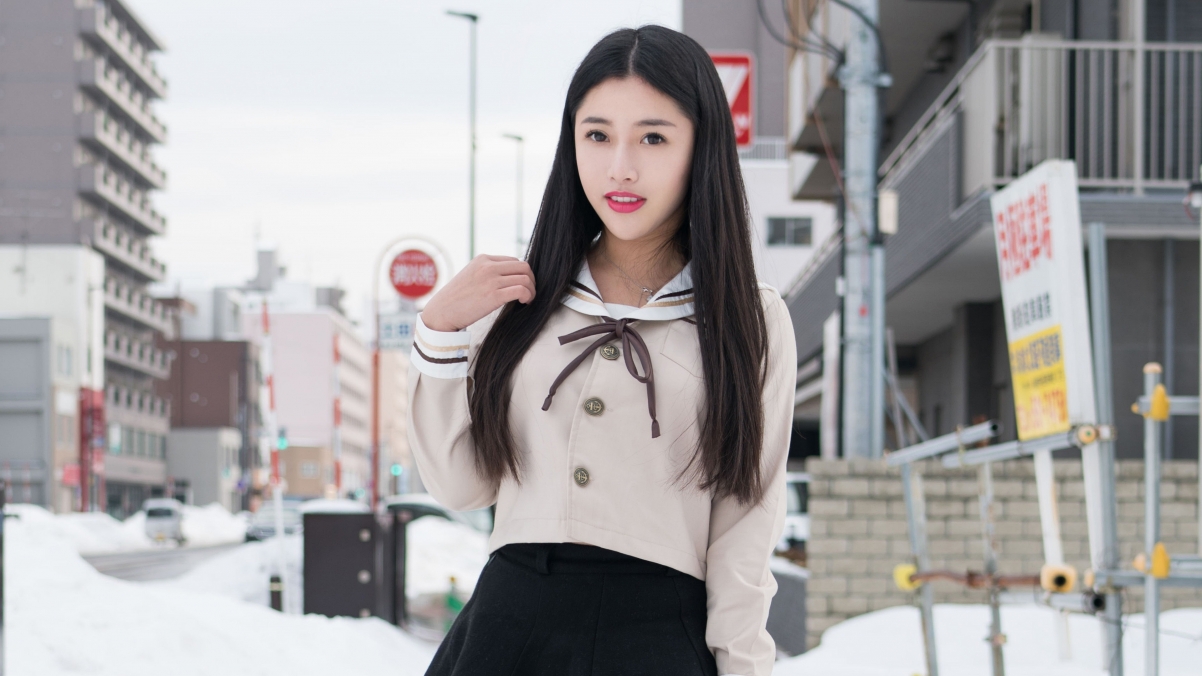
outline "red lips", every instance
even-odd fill
[[[611,209],[619,213],[629,213],[635,211],[645,204],[646,198],[636,194],[623,191],[611,191],[605,195],[607,203]]]

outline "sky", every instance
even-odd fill
[[[417,234],[440,242],[457,268],[467,261],[469,125],[469,23],[445,14],[447,9],[478,13],[477,253],[517,254],[516,144],[502,133],[525,136],[522,224],[527,234],[532,226],[553,156],[566,87],[577,64],[596,41],[615,28],[654,23],[680,29],[681,0],[209,0],[124,0],[166,45],[156,64],[169,82],[169,95],[155,110],[169,128],[168,142],[155,150],[157,162],[168,171],[168,187],[155,196],[156,208],[168,218],[167,235],[152,242],[157,256],[168,265],[165,287],[239,284],[254,275],[256,248],[277,248],[290,278],[347,288],[345,307],[354,320],[367,318],[373,264],[382,249],[396,239]]]

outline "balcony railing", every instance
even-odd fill
[[[154,210],[147,195],[104,164],[91,164],[78,167],[79,191],[97,196],[147,230],[150,234],[163,235],[166,228],[165,218]]]
[[[1132,43],[1059,41],[1028,38],[1021,40],[990,40],[979,49],[883,163],[880,172],[885,180],[908,161],[948,116],[962,115],[964,144],[963,187],[966,196],[981,188],[1002,186],[1046,159],[1075,159],[1082,188],[1117,189],[1139,193],[1148,188],[1183,189],[1197,177],[1202,158],[1202,44],[1149,44],[1141,49]]]
[[[170,313],[164,305],[140,290],[122,282],[113,277],[107,277],[105,281],[104,294],[106,308],[110,309],[126,318],[146,327],[160,331],[168,338],[174,337]]]
[[[163,398],[155,396],[152,393],[114,385],[109,385],[106,389],[106,417],[119,419],[134,416],[142,416],[166,422],[170,415],[170,402]]]
[[[102,94],[157,142],[162,143],[166,141],[167,127],[151,112],[148,98],[115,68],[110,65],[101,57],[82,60],[78,65],[81,86]]]
[[[166,174],[154,161],[147,146],[140,142],[116,120],[103,111],[92,111],[79,115],[80,134],[83,139],[108,151],[117,159],[153,187],[161,189],[165,186]]]
[[[94,219],[93,224],[93,246],[102,253],[119,262],[148,281],[159,282],[165,278],[165,265],[152,256],[150,248],[145,242],[131,235],[117,226],[102,219]]]
[[[77,9],[81,33],[86,36],[102,43],[121,59],[128,68],[141,80],[142,84],[156,96],[160,98],[167,96],[167,82],[157,71],[145,48],[121,22],[102,5]]]
[[[153,345],[132,339],[114,332],[108,332],[105,337],[104,350],[105,360],[159,379],[165,379],[169,377],[170,362],[166,353],[162,350],[156,349]]]

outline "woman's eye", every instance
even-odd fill
[[[657,133],[651,133],[644,137],[644,142],[650,145],[654,145],[666,142],[666,140],[663,136]]]
[[[592,141],[599,142],[603,142],[607,140],[606,135],[602,132],[595,130],[586,133],[585,137]]]

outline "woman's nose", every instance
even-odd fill
[[[634,161],[633,152],[620,145],[615,148],[611,161],[609,176],[611,180],[620,183],[632,182],[638,179],[638,175]]]

